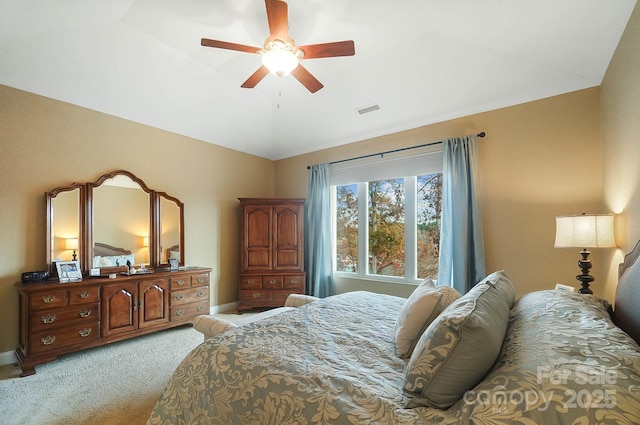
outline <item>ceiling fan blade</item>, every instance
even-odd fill
[[[254,88],[270,71],[264,66],[262,66],[256,70],[241,86],[243,88]]]
[[[319,58],[343,56],[353,56],[355,53],[355,48],[353,40],[344,41],[300,46],[298,48],[303,51],[304,54],[303,59]]]
[[[221,41],[202,38],[201,41],[201,45],[207,47],[211,47],[232,50],[245,52],[252,53],[258,53],[262,48],[240,44]]]
[[[288,41],[288,5],[284,1],[276,0],[265,0],[266,9],[271,39],[279,39],[284,41]]]
[[[318,80],[305,68],[300,64],[290,73],[294,77],[312,93],[316,92],[324,87],[322,83]]]

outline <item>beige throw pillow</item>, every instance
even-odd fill
[[[448,287],[436,287],[431,279],[427,279],[418,286],[407,300],[396,321],[395,332],[396,351],[400,357],[408,359],[411,355],[416,343],[424,331],[431,323],[451,302],[460,297],[460,295],[455,289]]]
[[[509,311],[515,299],[515,291],[505,272],[501,271],[490,275],[475,286],[466,294],[449,306],[426,330],[419,339],[408,364],[403,390],[407,396],[406,407],[411,408],[424,406],[446,409],[462,398],[465,392],[478,384],[494,364],[499,354],[508,324]]]

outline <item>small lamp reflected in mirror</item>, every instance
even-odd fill
[[[77,260],[77,255],[76,251],[78,250],[79,246],[78,238],[67,238],[65,241],[65,249],[68,250],[73,250],[73,261]]]
[[[149,247],[149,237],[145,236],[146,237],[140,237],[140,239],[139,244],[140,242],[140,247]]]
[[[591,253],[586,248],[602,248],[615,247],[614,229],[613,222],[614,216],[611,214],[588,214],[584,213],[580,215],[568,216],[560,216],[556,217],[556,231],[555,248],[582,248],[581,254],[582,258],[578,261],[578,265],[583,272],[575,278],[581,282],[581,287],[578,292],[582,294],[594,294],[589,285],[595,279],[588,273],[592,266],[591,262],[588,258]]]

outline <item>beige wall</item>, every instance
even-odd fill
[[[554,249],[555,215],[602,211],[602,163],[599,120],[599,88],[594,88],[543,100],[450,121],[283,160],[276,162],[275,188],[277,196],[307,197],[308,165],[440,140],[449,137],[486,131],[487,136],[479,141],[481,202],[488,272],[500,269],[506,269],[520,294],[536,290],[553,288],[557,281],[577,287],[579,249]],[[411,293],[411,285],[395,286],[349,279],[336,281],[337,291],[368,288],[400,295]],[[602,291],[604,278],[603,268],[594,266],[592,273],[596,278],[595,293]],[[599,266],[601,254],[594,252],[591,259]]]
[[[17,90],[0,85],[0,224],[1,247],[0,264],[0,354],[16,349],[18,329],[18,297],[13,285],[24,271],[45,269],[45,192],[73,182],[95,181],[102,174],[118,169],[130,170],[153,189],[165,191],[185,203],[185,250],[186,264],[213,267],[211,305],[218,305],[237,301],[237,277],[239,270],[239,221],[237,197],[254,197],[273,196],[274,166],[272,161],[245,154]]]
[[[283,196],[307,197],[307,165],[484,131],[489,135],[480,142],[481,189],[488,271],[503,268],[512,276],[519,294],[552,287],[556,281],[576,285],[578,251],[553,248],[555,215],[607,211],[621,213],[616,222],[620,251],[593,253],[596,293],[611,300],[615,289],[617,264],[640,237],[640,145],[638,141],[640,108],[640,14],[637,6],[601,87],[450,121],[275,162],[266,160],[20,91],[0,85],[0,235],[3,248],[0,263],[0,354],[13,350],[17,346],[18,316],[17,295],[13,286],[23,271],[44,269],[45,231],[44,192],[75,181],[91,181],[108,171],[125,168],[142,178],[151,188],[168,192],[185,203],[186,263],[212,267],[212,306],[237,300],[238,240],[237,197]],[[341,281],[342,290],[361,288],[406,295],[414,288],[410,285],[388,286],[357,281]]]
[[[617,265],[623,260],[623,254],[631,251],[640,237],[640,48],[640,3],[637,3],[618,48],[608,69],[601,87],[601,110],[603,139],[604,199],[609,209],[619,215],[616,221],[616,237],[620,249],[610,257],[608,274],[609,278],[606,290],[607,298],[612,299],[615,292],[615,283],[617,279]]]

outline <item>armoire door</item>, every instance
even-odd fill
[[[272,223],[272,209],[270,205],[245,205],[243,209],[244,234],[243,237],[243,271],[262,270],[268,270],[272,269],[273,263],[272,250],[273,244]]]
[[[302,244],[303,238],[303,209],[302,204],[286,204],[284,205],[275,205],[273,208],[273,270],[283,271],[286,270],[303,270],[303,248]]]

